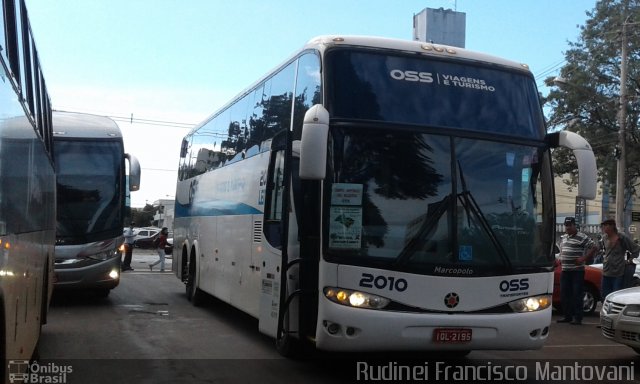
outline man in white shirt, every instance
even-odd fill
[[[133,246],[135,235],[133,230],[135,223],[131,221],[129,228],[126,228],[123,233],[125,240],[125,255],[124,260],[121,266],[121,271],[133,271],[133,269],[130,264],[131,264],[132,256]]]

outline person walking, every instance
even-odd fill
[[[121,271],[133,271],[133,268],[131,267],[132,255],[134,240],[135,236],[133,229],[136,223],[131,222],[129,227],[125,229],[123,233],[124,237],[125,256],[121,266]]]
[[[601,223],[601,229],[604,234],[604,250],[602,284],[602,295],[603,301],[609,293],[625,288],[624,279],[625,281],[625,272],[628,266],[632,277],[635,270],[635,263],[634,265],[631,258],[627,259],[627,253],[633,257],[637,256],[640,247],[626,236],[618,231],[615,220],[611,219],[607,219]]]
[[[570,323],[574,325],[582,325],[583,305],[585,264],[589,262],[598,250],[598,248],[594,241],[585,234],[578,231],[574,217],[565,217],[564,224],[566,233],[562,237],[560,247],[561,279],[560,283],[561,299],[564,317],[556,321],[559,323]]]
[[[157,239],[154,242],[157,252],[159,256],[159,259],[153,263],[149,265],[150,270],[153,271],[153,267],[160,263],[160,271],[163,272],[165,271],[165,248],[168,244],[167,239],[168,231],[168,227],[163,227],[160,232]]]

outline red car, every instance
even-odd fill
[[[602,301],[601,294],[602,268],[602,264],[585,265],[584,295],[583,308],[584,315],[593,313],[596,309],[598,302]],[[560,311],[562,310],[560,287],[560,281],[561,269],[560,265],[556,265],[554,273],[554,286],[552,304],[554,308]]]

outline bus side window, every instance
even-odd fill
[[[268,242],[274,247],[280,249],[282,242],[282,226],[283,204],[284,182],[284,150],[278,150],[272,154],[269,170],[266,192],[265,214],[264,227],[264,235]]]

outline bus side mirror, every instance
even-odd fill
[[[306,112],[304,117],[300,145],[300,158],[299,175],[301,179],[310,180],[321,180],[325,178],[326,174],[327,146],[329,123],[329,112],[321,105],[317,104],[312,107]]]
[[[560,146],[568,148],[572,150],[577,161],[579,175],[578,192],[578,196],[590,200],[594,199],[596,195],[597,174],[596,161],[590,144],[582,137],[574,132],[566,131],[557,132],[548,134],[545,139],[551,147],[556,147]]]
[[[141,170],[140,164],[135,156],[129,154],[125,154],[125,158],[129,161],[129,191],[135,191],[139,190],[140,186]]]

